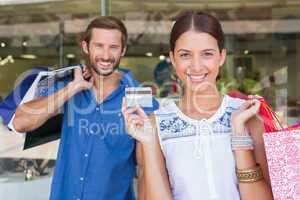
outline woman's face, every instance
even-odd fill
[[[208,92],[213,89],[214,91],[216,87],[216,78],[219,72],[219,68],[224,64],[226,53],[225,48],[220,52],[216,39],[210,35],[206,33],[191,30],[182,34],[176,41],[175,46],[174,52],[171,51],[170,54],[171,61],[179,78],[183,81],[184,86],[186,90],[190,90],[199,93]]]

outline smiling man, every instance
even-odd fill
[[[64,83],[56,84],[54,88],[51,88],[45,96],[19,106],[13,123],[16,130],[20,132],[27,132],[40,126],[51,117],[55,115],[63,108],[64,116],[62,135],[57,158],[55,173],[53,179],[50,200],[130,200],[134,199],[132,183],[135,172],[135,141],[125,133],[124,118],[121,113],[121,103],[125,93],[125,87],[139,86],[128,70],[119,68],[119,63],[126,50],[127,31],[122,22],[113,17],[98,17],[89,24],[84,34],[81,46],[88,60],[87,66],[90,71],[91,76],[90,80],[85,80],[80,69],[75,70],[73,80],[65,80]],[[153,108],[157,107],[156,101]]]

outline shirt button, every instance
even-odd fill
[[[84,181],[84,178],[82,177],[79,179],[82,181]]]
[[[122,115],[122,113],[118,113],[118,116],[121,117]]]
[[[96,111],[99,111],[101,109],[98,107],[96,107]]]
[[[76,200],[80,200],[78,197]]]
[[[87,153],[83,156],[88,157],[88,154]]]

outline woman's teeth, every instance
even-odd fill
[[[206,76],[208,74],[204,74],[200,75],[189,75],[190,79],[197,81],[199,81],[203,80]]]

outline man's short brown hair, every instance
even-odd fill
[[[127,45],[127,40],[128,36],[126,27],[125,26],[122,21],[114,17],[110,16],[100,16],[92,20],[83,34],[82,41],[84,41],[88,43],[88,45],[90,41],[92,36],[92,30],[95,28],[99,28],[111,30],[116,29],[114,30],[119,30],[122,34],[122,39],[121,37],[122,43],[122,48],[124,49]]]

